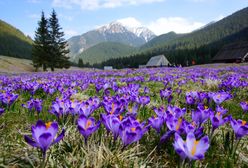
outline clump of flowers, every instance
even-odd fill
[[[57,143],[61,140],[62,140],[65,134],[65,130],[63,129],[61,133],[56,137],[57,134],[59,129],[57,122],[51,122],[45,123],[41,120],[38,120],[36,124],[31,127],[32,137],[25,135],[24,138],[27,143],[33,147],[39,148],[42,152],[43,156],[43,164],[45,164],[46,154],[47,150],[53,145]]]

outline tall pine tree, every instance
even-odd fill
[[[36,69],[36,71],[37,71],[39,67],[43,66],[43,71],[46,71],[49,61],[50,53],[50,37],[48,29],[48,22],[44,15],[44,13],[42,10],[41,19],[38,23],[38,27],[35,33],[34,41],[32,49],[32,57],[33,65]]]
[[[52,71],[54,71],[54,68],[69,68],[70,66],[69,57],[67,57],[67,55],[69,52],[66,41],[64,38],[64,33],[58,22],[57,14],[56,13],[54,9],[49,20],[49,32],[51,40],[50,52],[49,61],[49,66],[50,66]]]

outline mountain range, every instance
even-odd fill
[[[149,41],[138,49],[136,53],[130,55],[122,58],[112,59],[102,63],[101,66],[107,65],[111,65],[115,67],[121,68],[126,67],[138,67],[138,65],[146,64],[147,62],[152,56],[157,55],[164,54],[170,62],[177,64],[186,65],[186,62],[192,62],[192,60],[198,64],[202,64],[211,63],[212,59],[223,46],[232,43],[244,42],[248,42],[248,35],[247,37],[248,29],[248,6],[216,22],[213,22],[201,28],[190,33],[184,34],[177,34],[172,32],[158,36]],[[121,66],[118,65],[118,62],[122,62]]]
[[[155,37],[156,37],[154,33],[148,29],[144,27],[130,28],[124,26],[120,23],[116,21],[115,21],[108,24],[100,27],[94,30],[92,30],[83,34],[79,36],[75,36],[69,39],[68,40],[68,41],[70,52],[71,61],[77,62],[79,58],[83,58],[84,52],[88,49],[100,43],[105,42],[116,42],[118,43],[114,45],[118,48],[120,48],[119,44],[129,45],[131,47],[138,47],[144,44],[149,41]],[[94,61],[93,59],[90,63],[94,63],[99,62],[98,60]],[[120,55],[120,52],[115,54]],[[97,47],[94,48],[99,50]],[[112,58],[112,56],[109,57]]]

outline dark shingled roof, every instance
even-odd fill
[[[168,66],[168,64],[170,64],[166,57],[163,55],[157,55],[159,56],[155,56],[151,58],[150,59],[146,65],[147,67],[158,66],[162,66],[160,65],[164,66]]]
[[[237,43],[234,43],[227,45],[224,46],[217,54],[213,59],[213,61],[235,60],[239,60],[243,59],[246,55],[247,53],[248,55],[248,42],[241,42]]]

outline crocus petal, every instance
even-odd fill
[[[39,140],[40,135],[44,133],[46,131],[46,127],[44,123],[40,120],[38,120],[36,124],[36,126],[32,126],[31,129],[32,133],[32,137],[34,138],[37,143]]]
[[[28,136],[26,135],[25,134],[24,138],[26,142],[30,145],[34,147],[39,147],[39,145]]]
[[[49,148],[51,144],[53,139],[52,140],[52,136],[51,133],[46,133],[42,134],[39,138],[39,143],[42,150],[44,152]]]
[[[60,135],[53,141],[52,145],[59,142],[62,138],[63,140],[63,138],[65,134],[65,130],[63,129]]]
[[[171,130],[167,131],[162,137],[161,136],[160,143],[163,143],[167,141],[175,132],[176,131],[169,131]]]
[[[187,134],[186,143],[187,148],[189,152],[193,149],[194,143],[196,139],[195,140],[195,135],[191,132]]]
[[[55,122],[53,122],[49,128],[48,127],[47,132],[51,133],[52,137],[52,139],[54,139],[58,131],[58,124]]]

